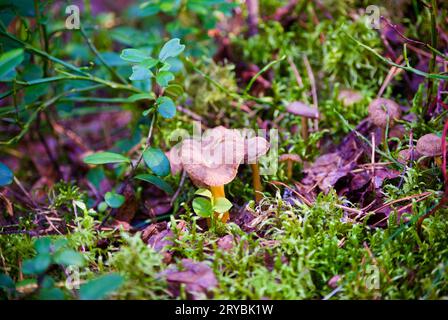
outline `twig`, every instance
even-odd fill
[[[185,170],[183,170],[182,173],[180,181],[178,188],[172,197],[170,201],[170,206],[173,206],[174,203],[177,198],[178,197],[183,186],[187,175]]]
[[[400,69],[394,66],[392,66],[389,71],[377,95],[377,98],[379,98],[383,95],[384,91],[392,79],[402,71],[402,69]],[[396,63],[401,63],[401,61],[403,58],[403,56],[400,56],[396,61]],[[404,62],[402,65],[404,66]]]
[[[133,166],[132,164],[132,168],[130,173],[122,184],[117,189],[117,193],[121,193],[131,181],[137,169],[143,158],[143,155],[145,151],[149,148],[155,122],[156,122],[157,116],[157,112],[154,111],[149,130],[148,135],[146,140],[146,144],[137,161]],[[99,226],[100,230],[102,228],[109,218],[109,217],[114,215],[116,211],[116,209],[111,209],[108,214],[104,217]]]
[[[88,45],[91,50],[98,58],[103,65],[108,69],[110,73],[118,79],[124,84],[128,84],[128,81],[127,81],[113,68],[108,64],[98,51],[94,44],[88,36],[85,31],[85,30],[82,25],[81,25],[79,30],[86,41]]]
[[[259,12],[259,5],[258,0],[246,0],[246,3],[248,14],[247,20],[248,24],[248,36],[250,37],[256,35],[258,32]]]
[[[277,59],[272,61],[264,67],[252,77],[245,89],[243,93],[245,95],[246,93],[247,95],[250,90],[253,84],[260,75],[265,72],[275,64],[280,62],[284,60],[286,57],[287,56],[283,56],[279,59]]]
[[[316,83],[312,68],[306,55],[304,55],[303,58],[304,63],[307,71],[308,77],[310,81],[312,91],[313,105],[318,111],[318,101],[317,94]],[[318,131],[318,118],[314,120],[315,127],[315,131]]]
[[[397,64],[390,60],[380,55],[380,54],[370,47],[357,40],[349,34],[343,30],[341,31],[346,34],[349,38],[355,42],[360,46],[374,54],[376,57],[385,63],[413,73],[426,78],[444,80],[448,80],[448,76],[443,75],[441,74],[431,73],[427,73],[409,66],[404,66]]]
[[[299,88],[302,88],[304,86],[303,81],[298,70],[298,69],[293,60],[289,55],[287,59],[288,60],[288,64],[289,63],[292,70],[296,79],[297,83],[299,86]]]
[[[36,208],[40,207],[38,205],[32,197],[17,178],[17,177],[14,176],[14,181],[22,192],[29,200],[34,207]]]

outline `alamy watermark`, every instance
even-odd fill
[[[65,13],[69,15],[66,19],[65,23],[65,27],[70,30],[76,29],[80,29],[80,10],[78,6],[76,5],[70,5],[66,7],[65,12]]]
[[[376,30],[380,29],[380,20],[381,18],[380,13],[380,9],[378,6],[374,5],[370,5],[366,8],[365,12],[367,17],[367,21],[366,22],[368,27],[372,29],[376,29]]]

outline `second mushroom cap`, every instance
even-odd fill
[[[381,128],[385,128],[388,124],[391,128],[393,125],[394,121],[399,120],[401,116],[401,111],[400,107],[397,103],[392,100],[383,98],[377,98],[372,101],[369,105],[368,110],[371,121],[377,126]]]
[[[442,139],[438,136],[434,134],[430,133],[423,136],[418,139],[416,146],[416,150],[421,154],[425,156],[431,157],[438,156],[442,155]]]

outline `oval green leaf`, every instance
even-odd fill
[[[88,164],[93,164],[95,165],[100,164],[121,163],[126,162],[130,162],[130,159],[120,154],[109,152],[97,152],[99,153],[92,154],[85,157],[83,161]]]
[[[160,178],[156,176],[148,174],[143,174],[135,176],[135,179],[138,179],[143,181],[148,182],[154,185],[165,192],[170,195],[174,193],[174,191],[170,185],[166,182]]]
[[[162,96],[164,97],[160,97],[157,99],[158,109],[159,114],[164,118],[169,119],[174,117],[176,113],[176,107],[172,99],[168,97]]]
[[[20,65],[24,58],[24,50],[19,48],[20,49],[15,49],[7,52],[0,55],[0,80],[9,80],[7,76],[13,72],[18,65]]]
[[[105,298],[108,295],[119,288],[123,284],[124,280],[123,277],[115,273],[111,273],[113,274],[104,275],[96,279],[92,280],[85,284],[80,287],[79,295],[81,300],[97,300]]]
[[[0,162],[0,187],[8,185],[12,183],[14,176],[12,171],[4,164]]]
[[[203,188],[198,189],[195,193],[195,195],[198,195],[206,197],[210,199],[212,199],[212,194],[210,190]]]
[[[232,204],[228,199],[224,198],[220,197],[222,198],[216,198],[214,202],[213,209],[215,211],[219,213],[223,213],[226,212],[231,209],[232,205]]]
[[[79,253],[75,251],[70,249],[65,249],[67,250],[62,250],[58,252],[54,255],[54,262],[58,264],[60,264],[66,267],[71,266],[76,266],[80,267],[83,266],[85,261],[83,256]]]
[[[151,78],[152,74],[152,72],[148,69],[145,67],[138,65],[132,67],[132,73],[129,79],[133,81],[145,80]]]
[[[112,192],[107,192],[105,195],[105,202],[112,208],[118,208],[124,203],[125,199],[126,198],[122,195]]]
[[[139,63],[140,62],[148,58],[148,57],[143,51],[136,49],[130,48],[132,49],[124,49],[121,54],[120,57],[122,59],[126,61]]]
[[[156,175],[161,176],[167,176],[170,172],[170,164],[168,159],[163,151],[157,148],[149,147],[143,154],[143,158],[146,164]]]
[[[160,71],[156,76],[156,81],[160,86],[164,88],[167,87],[170,81],[174,80],[175,77],[174,76],[171,72],[167,71]]]
[[[178,55],[185,49],[185,45],[181,45],[180,43],[180,39],[176,38],[169,40],[162,48],[159,54],[159,60],[164,61],[170,57],[174,57]]]
[[[211,202],[207,199],[199,197],[198,197],[193,200],[192,205],[194,212],[198,215],[202,217],[210,217],[213,213],[213,208]]]

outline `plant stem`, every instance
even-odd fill
[[[448,76],[442,74],[432,73],[427,73],[409,66],[404,66],[396,63],[382,56],[372,48],[355,39],[355,38],[346,32],[342,31],[344,33],[352,40],[362,47],[374,54],[375,56],[385,63],[396,67],[413,73],[426,78],[442,80],[448,80]]]
[[[259,5],[258,0],[246,0],[246,3],[248,14],[247,20],[248,24],[248,36],[250,37],[256,35],[258,32],[259,11]]]
[[[431,3],[430,13],[431,27],[431,46],[437,50],[437,21],[438,10],[437,9],[437,0],[432,0]],[[430,106],[432,101],[433,93],[433,80],[430,78],[428,78],[428,88],[427,99],[424,114],[425,116]],[[433,50],[431,59],[429,63],[429,69],[428,69],[430,73],[436,73],[436,68],[437,66],[436,61],[437,55]]]
[[[91,40],[86,33],[84,28],[80,25],[80,31],[82,35],[83,36],[92,52],[97,56],[100,61],[106,68],[110,72],[112,76],[116,77],[121,82],[124,84],[128,84],[128,82],[114,69],[108,64],[98,51],[94,44]]]

